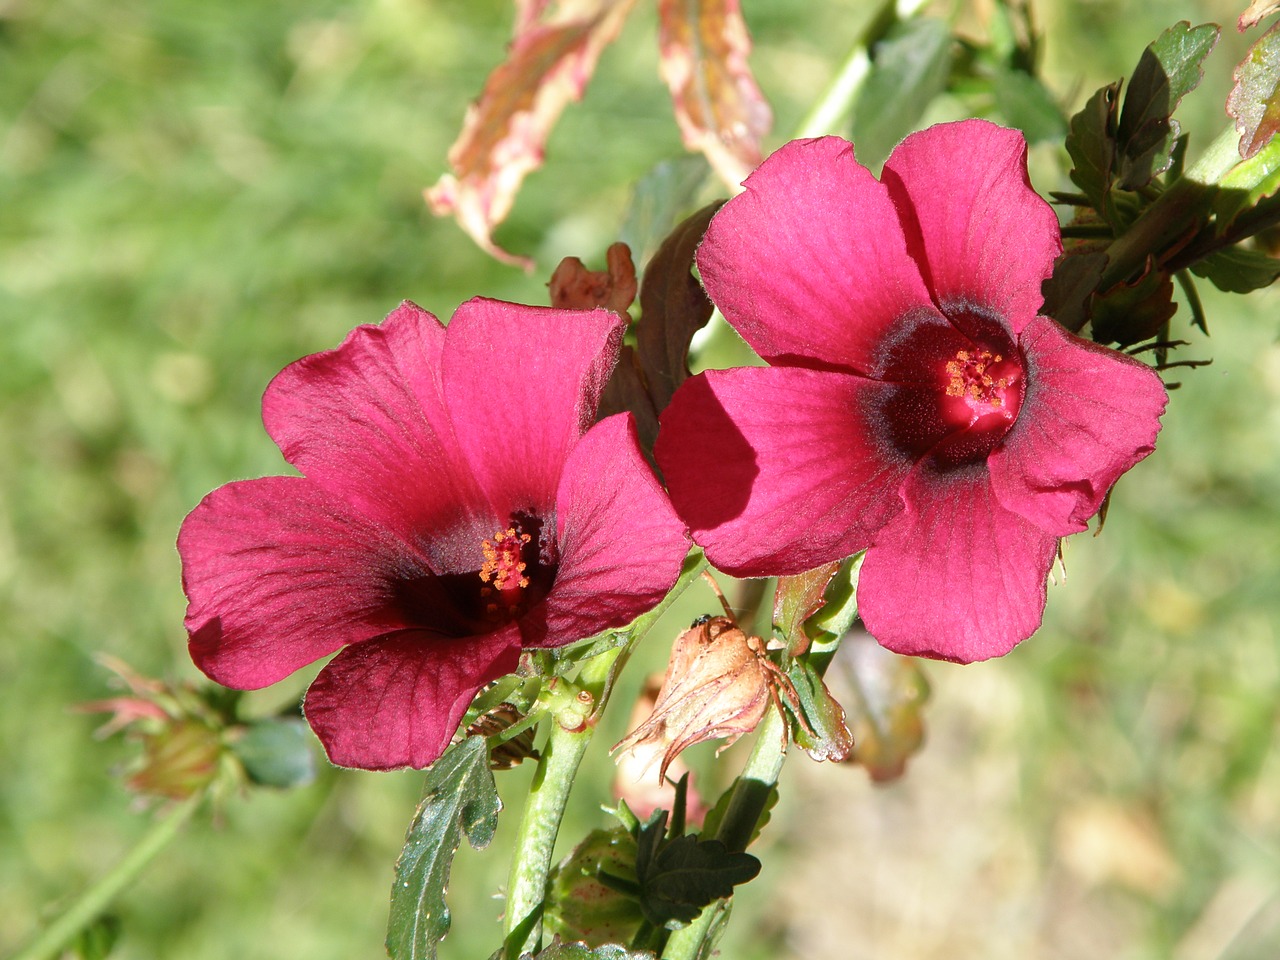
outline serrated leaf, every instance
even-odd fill
[[[917,660],[892,653],[882,647],[863,630],[847,636],[827,675],[834,685],[838,683],[848,711],[847,720],[856,743],[849,760],[865,767],[874,781],[881,782],[897,778],[904,772],[907,759],[920,748],[923,740],[923,707],[929,695],[928,685]]]
[[[898,142],[918,127],[929,104],[946,89],[952,62],[952,37],[948,25],[939,18],[918,17],[895,25],[874,48],[872,67],[865,80],[854,111],[851,138],[859,161],[874,171],[878,170]]]
[[[772,113],[747,64],[751,43],[738,0],[658,0],[660,71],[669,89],[683,141],[688,149],[702,152],[724,182],[735,189],[762,160],[761,143],[771,127]]]
[[[1245,293],[1271,285],[1280,275],[1280,261],[1261,252],[1237,247],[1231,247],[1217,252],[1191,266],[1190,270],[1198,276],[1208,279],[1220,290],[1230,293]]]
[[[847,725],[843,707],[832,695],[812,663],[805,658],[799,658],[793,662],[788,674],[799,699],[804,718],[794,732],[795,741],[813,760],[839,762],[847,758],[854,749],[854,739]]]
[[[449,930],[451,919],[445,897],[452,861],[464,834],[472,847],[481,850],[492,840],[502,806],[488,762],[487,740],[481,736],[471,736],[448,750],[427,772],[423,796],[408,831],[403,851],[397,861],[392,892],[386,947],[391,960],[435,960],[438,945]]]
[[[669,839],[665,837],[666,812],[661,811],[643,827],[637,839],[636,875],[641,891],[641,907],[647,919],[656,926],[690,923],[709,903],[732,896],[734,886],[747,882],[759,874],[760,863],[755,857],[744,852],[731,852],[719,840],[703,840],[693,834]]]
[[[1228,114],[1234,117],[1236,128],[1241,135],[1239,149],[1242,158],[1247,159],[1253,156],[1271,141],[1280,128],[1280,21],[1269,29],[1251,48],[1234,72],[1234,86],[1228,97],[1226,107]]]
[[[250,725],[246,733],[232,743],[231,748],[240,761],[252,782],[262,785],[280,788],[302,787],[314,780],[317,765],[315,740],[306,723],[302,719],[267,719]]]
[[[1094,209],[1110,222],[1110,204],[1108,200],[1112,184],[1116,145],[1115,141],[1120,81],[1099,89],[1069,121],[1069,132],[1065,145],[1073,163],[1069,176],[1086,196]]]
[[[1055,264],[1053,274],[1042,283],[1044,302],[1040,312],[1052,318],[1069,331],[1077,333],[1085,326],[1089,319],[1089,302],[1108,261],[1107,253],[1097,251],[1061,257]]]
[[[1032,143],[1061,139],[1067,128],[1067,123],[1060,106],[1054,96],[1039,78],[1022,71],[999,67],[994,73],[991,85],[991,91],[1001,117],[1010,125],[1022,131],[1027,140]]]
[[[1132,283],[1121,283],[1094,297],[1091,308],[1092,339],[1101,344],[1114,343],[1121,347],[1137,344],[1156,336],[1176,311],[1177,306],[1173,299],[1173,285],[1169,275],[1155,267],[1153,259],[1149,257],[1144,273]]]
[[[492,239],[493,229],[507,217],[524,177],[542,164],[546,140],[567,103],[581,97],[604,48],[615,39],[636,0],[544,0],[535,4],[523,3],[507,59],[491,73],[478,100],[468,109],[462,131],[448,153],[451,170],[423,195],[437,216],[452,215],[481,248],[503,262],[532,270],[532,261],[500,249]]]
[[[1179,134],[1179,124],[1171,117],[1181,99],[1198,85],[1203,76],[1201,63],[1216,44],[1221,30],[1214,24],[1203,24],[1193,28],[1187,21],[1182,21],[1167,30],[1144,50],[1130,80],[1117,131],[1117,138],[1120,148],[1120,162],[1117,171],[1120,187],[1130,190],[1138,189],[1169,168],[1172,143]]]
[[[786,645],[786,654],[792,657],[799,656],[808,648],[810,639],[803,628],[804,622],[823,606],[826,588],[839,568],[838,561],[797,575],[779,577],[775,593],[773,619],[774,628],[783,638]]]
[[[641,317],[635,325],[636,347],[625,346],[601,399],[599,418],[627,410],[634,414],[642,449],[650,452],[657,435],[658,416],[669,402],[676,389],[688,376],[688,350],[694,334],[710,320],[714,307],[692,272],[695,251],[722,200],[708,205],[682,222],[667,238],[646,267],[640,290]]]

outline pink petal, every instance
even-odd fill
[[[886,327],[914,307],[932,305],[918,268],[908,255],[901,225],[887,191],[855,160],[852,145],[837,137],[789,142],[768,158],[745,182],[746,192],[729,201],[713,220],[696,257],[706,291],[732,325],[762,357],[772,360],[799,356],[869,373]]]
[[[590,429],[570,454],[557,497],[557,536],[561,558],[556,581],[545,603],[543,627],[522,620],[523,646],[558,646],[588,637],[606,629],[624,626],[659,603],[676,582],[690,545],[682,524],[640,450],[634,423],[630,413],[608,417]]]
[[[655,454],[676,508],[715,567],[738,577],[795,574],[848,555],[870,544],[874,532],[901,508],[897,488],[912,465],[877,424],[883,417],[878,409],[894,395],[895,386],[854,376],[790,367],[753,368],[708,372],[685,381],[662,416]]]
[[[177,544],[183,563],[183,583],[189,602],[185,623],[190,635],[190,654],[197,665],[215,681],[237,689],[257,689],[276,682],[301,667],[342,647],[409,625],[388,600],[388,586],[396,575],[401,575],[414,563],[402,544],[308,480],[291,477],[274,477],[231,483],[212,492],[185,518]]]
[[[519,659],[518,635],[513,627],[485,636],[448,639],[422,632],[406,632],[343,650],[321,671],[306,694],[304,712],[332,762],[340,766],[377,770],[405,767],[424,768],[442,755],[477,690],[487,683],[515,670]]]
[[[356,328],[338,349],[316,354],[287,366],[269,385],[263,403],[264,423],[288,460],[316,484],[409,541],[451,531],[462,524],[490,533],[495,521],[460,452],[440,396],[438,377],[445,330],[433,316],[406,301],[379,326],[367,325]]]
[[[869,632],[885,647],[897,653],[964,662],[971,662],[1005,654],[1039,627],[1046,598],[1046,579],[1056,553],[1057,539],[1001,506],[982,467],[939,474],[924,464],[910,476],[904,488],[905,509],[879,532],[862,565],[857,593],[859,612]]]
[[[1015,334],[1034,317],[1042,302],[1041,287],[1061,249],[1057,218],[1050,206],[1032,190],[1026,170],[1026,144],[1021,134],[981,119],[936,125],[909,136],[891,153],[881,177],[902,214],[912,255],[922,264],[932,295],[945,314],[966,306],[984,309],[1004,318]]]
[[[462,305],[451,320],[443,358],[444,390],[452,421],[467,459],[501,518],[521,510],[549,516],[565,462],[582,433],[593,423],[602,389],[615,365],[626,322],[608,310],[579,311],[529,307],[476,298]]]
[[[1027,391],[1015,426],[988,459],[993,485],[1002,504],[1048,532],[1059,536],[1084,530],[1118,477],[1153,451],[1168,396],[1158,376],[1149,367],[1127,356],[1072,335],[1052,320],[1039,316],[1025,328],[1019,340],[1027,363]]]

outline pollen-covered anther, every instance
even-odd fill
[[[949,379],[945,391],[947,396],[965,398],[973,404],[995,409],[1003,407],[1005,403],[1005,392],[1011,381],[1006,377],[993,377],[989,370],[1004,360],[1001,354],[994,354],[984,349],[974,352],[966,350],[958,350],[953,360],[947,362],[944,369]]]
[[[525,574],[528,564],[522,559],[525,546],[531,542],[531,535],[520,532],[513,526],[495,532],[491,539],[482,540],[481,547],[484,561],[479,571],[480,579],[487,584],[492,582],[492,588],[482,589],[482,595],[488,595],[490,589],[506,592],[529,587],[530,580]]]

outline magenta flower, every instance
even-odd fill
[[[880,182],[855,161],[851,145],[837,137],[791,142],[769,158],[713,220],[697,256],[703,283],[730,323],[771,366],[707,372],[684,383],[662,417],[656,453],[674,504],[713,564],[739,577],[794,574],[867,549],[858,589],[859,611],[870,633],[891,650],[966,662],[1003,654],[1040,626],[1047,578],[1061,536],[1083,530],[1118,477],[1152,451],[1167,396],[1157,375],[1135,360],[1075,337],[1038,312],[1042,284],[1061,248],[1055,213],[1030,189],[1021,134],[977,120],[936,126],[907,138],[888,159]]]
[[[260,689],[337,650],[306,693],[305,714],[335,764],[370,769],[425,766],[441,755],[478,688],[516,668],[521,649],[562,645],[627,623],[656,604],[675,583],[688,545],[683,528],[640,451],[629,414],[592,425],[603,386],[616,362],[625,322],[612,313],[542,309],[477,299],[461,306],[448,327],[406,301],[379,326],[359,326],[337,349],[301,359],[283,370],[266,390],[263,422],[288,461],[304,475],[233,482],[214,491],[187,517],[179,536],[192,660],[213,679],[235,689]]]

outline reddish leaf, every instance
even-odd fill
[[[1254,156],[1280,131],[1280,23],[1276,23],[1254,44],[1244,59],[1236,68],[1234,74],[1235,85],[1227,99],[1227,112],[1236,119],[1236,128],[1241,134],[1239,151],[1244,160]]]
[[[525,175],[542,164],[546,139],[567,102],[581,98],[603,48],[616,37],[635,0],[517,0],[517,29],[506,61],[491,72],[480,98],[468,110],[462,132],[447,156],[453,172],[446,174],[423,194],[435,215],[452,214],[467,233],[486,251],[504,262],[532,269],[532,261],[499,249],[492,240],[492,230],[507,216]]]
[[[803,627],[804,622],[823,606],[825,589],[839,566],[839,561],[796,575],[779,577],[774,602],[773,623],[785,640],[787,653],[792,657],[802,655],[809,647],[810,639]]]
[[[687,354],[693,334],[709,321],[714,308],[701,285],[691,272],[694,255],[711,219],[723,201],[716,201],[686,219],[665,240],[646,268],[640,291],[641,317],[635,326],[636,347],[624,346],[619,362],[603,394],[599,410],[600,418],[629,409],[635,416],[642,447],[651,452],[657,433],[658,417],[681,382],[688,377]]]
[[[738,0],[659,0],[661,71],[671,93],[676,116],[686,147],[703,152],[719,176],[731,187],[737,187],[762,160],[761,141],[771,128],[772,114],[747,65],[751,44]]]
[[[1239,18],[1237,23],[1238,31],[1243,32],[1273,13],[1280,11],[1280,0],[1252,0],[1249,6]]]

